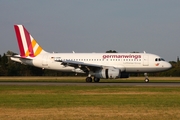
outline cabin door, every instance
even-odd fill
[[[143,58],[143,66],[149,66],[149,56],[148,55],[144,55]]]
[[[48,57],[47,55],[44,55],[42,59],[42,66],[43,68],[47,68],[48,66],[48,61],[47,63]]]

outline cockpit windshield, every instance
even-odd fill
[[[155,61],[166,61],[162,58],[156,58]]]

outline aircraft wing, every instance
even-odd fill
[[[97,71],[95,70],[100,69],[104,67],[102,65],[92,64],[81,62],[68,60],[64,61],[65,60],[61,60],[59,61],[55,61],[57,62],[61,62],[62,65],[66,66],[70,66],[75,68],[79,68],[85,72],[92,71]]]

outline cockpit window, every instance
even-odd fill
[[[162,57],[161,59],[160,57],[161,61],[165,61]]]
[[[162,58],[156,58],[155,61],[166,61]]]

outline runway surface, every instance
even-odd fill
[[[13,86],[11,85],[18,86],[158,86],[173,87],[180,87],[180,83],[164,83],[166,82],[162,83],[164,82],[158,83],[150,83],[152,82],[148,83],[118,83],[120,82],[116,83],[108,83],[110,82],[105,83],[101,82],[103,83],[99,82],[101,83],[79,83],[75,82],[77,83],[73,82],[75,83],[55,82],[0,82],[0,86],[5,85],[9,85]]]

